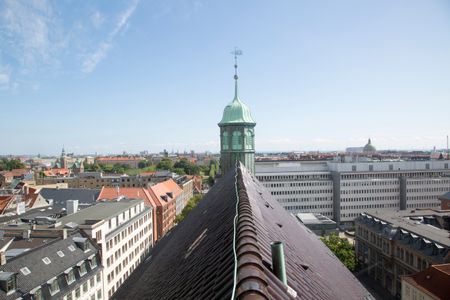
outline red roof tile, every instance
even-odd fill
[[[3,214],[4,212],[7,208],[10,202],[13,201],[14,197],[13,195],[8,195],[4,196],[0,196],[0,214]]]
[[[402,279],[414,286],[425,292],[441,299],[448,299],[450,292],[450,264],[443,264],[439,265],[434,265],[418,273],[411,275],[403,276]]]

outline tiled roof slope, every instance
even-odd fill
[[[218,181],[190,215],[156,245],[149,260],[141,265],[116,294],[115,299],[230,299],[232,294],[234,262],[233,249],[233,223],[237,202],[236,190],[239,190],[239,216],[237,223],[236,251],[238,256],[236,294],[236,299],[357,299],[372,298],[367,291],[317,237],[293,217],[289,215],[253,176],[240,164],[238,169],[231,171]],[[291,296],[284,285],[272,273],[271,266],[270,243],[274,241],[284,241],[288,284],[296,293],[296,297]]]
[[[90,256],[98,254],[98,250],[94,244],[89,240],[88,247],[86,251],[81,250],[75,243],[74,238],[79,238],[84,237],[81,233],[76,232],[63,239],[57,239],[34,249],[27,251],[22,254],[7,261],[5,265],[0,265],[0,272],[12,272],[17,273],[17,284],[18,290],[14,293],[6,295],[4,291],[0,289],[0,299],[17,299],[22,295],[19,291],[26,293],[35,288],[45,284],[48,280],[61,275],[64,271],[82,261],[88,259]],[[26,266],[32,273],[25,275],[20,270]],[[52,263],[47,264],[42,261],[46,256]],[[64,257],[60,257],[57,253],[59,251],[63,252]],[[54,295],[56,297],[62,296],[61,294]],[[60,289],[64,286],[60,284]]]
[[[41,196],[46,200],[53,199],[53,210],[61,210],[62,208],[66,208],[67,202],[69,200],[79,200],[79,209],[86,207],[86,205],[93,205],[96,201],[101,190],[95,189],[69,188],[65,189],[66,188],[57,189],[59,188],[42,188],[40,192]]]
[[[412,275],[404,276],[403,279],[414,286],[416,286],[427,294],[436,297],[436,299],[448,299],[450,292],[450,264],[443,264],[439,265],[434,265],[418,273]]]

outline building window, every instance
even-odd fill
[[[253,131],[250,129],[249,128],[246,132],[246,136],[245,147],[247,149],[253,149],[253,136],[254,138]]]
[[[8,278],[4,281],[2,281],[1,287],[6,293],[16,290],[17,286],[16,278],[16,274],[12,273],[10,273]]]
[[[72,294],[72,292],[66,295],[66,300],[72,300],[73,299]]]
[[[90,261],[91,269],[92,269],[96,268],[98,264],[97,262],[97,258],[95,255]]]
[[[66,275],[67,284],[70,284],[75,281],[75,278],[74,271],[72,268]]]
[[[31,291],[30,294],[33,295],[32,299],[35,300],[42,300],[42,292],[40,288],[38,288],[36,289]]]
[[[98,284],[101,280],[101,276],[99,272],[96,276],[96,280]]]
[[[60,289],[59,286],[57,279],[54,279],[50,284],[50,294],[53,295],[59,292]]]
[[[100,288],[97,292],[97,299],[102,299],[102,293]]]
[[[78,287],[75,291],[75,297],[78,298],[79,298],[81,294],[80,287]]]
[[[86,282],[82,285],[83,291],[83,293],[86,293],[88,290],[88,283]]]
[[[87,273],[86,265],[84,261],[79,267],[80,276],[82,276]]]
[[[232,135],[232,149],[234,150],[238,150],[242,149],[242,136],[241,132],[237,131],[234,131]]]

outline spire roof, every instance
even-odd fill
[[[235,92],[233,101],[225,107],[223,114],[222,120],[218,124],[219,126],[229,124],[250,124],[255,125],[256,123],[252,117],[249,107],[239,99],[238,92],[238,82],[237,67],[238,69],[237,60],[237,56],[242,55],[242,51],[237,48],[231,53],[234,54],[235,62],[234,69],[235,67],[234,81],[235,79]]]

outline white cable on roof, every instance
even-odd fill
[[[236,242],[236,232],[237,222],[239,214],[238,210],[239,202],[239,198],[237,181],[238,171],[237,163],[236,161],[235,174],[235,182],[236,202],[236,212],[233,223],[233,243],[234,263],[234,267],[233,284],[231,300],[235,300],[235,293],[237,281],[237,267],[238,261],[237,263]]]

